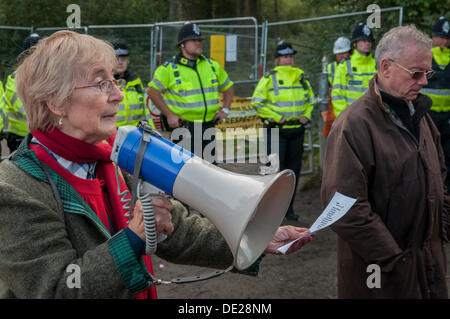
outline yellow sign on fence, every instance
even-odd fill
[[[225,66],[225,60],[226,40],[225,35],[211,35],[210,38],[210,57],[219,63],[223,69]]]

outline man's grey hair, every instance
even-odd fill
[[[389,58],[393,60],[397,60],[401,55],[405,44],[410,43],[414,43],[418,47],[422,48],[429,51],[432,47],[432,39],[424,33],[419,30],[413,25],[406,26],[402,26],[396,27],[390,30],[384,34],[382,38],[379,42],[376,48],[375,55],[376,66],[379,71],[382,58]]]

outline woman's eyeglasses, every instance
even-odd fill
[[[412,71],[401,65],[395,61],[393,60],[389,60],[392,62],[396,65],[409,73],[414,80],[418,80],[422,78],[423,75],[425,75],[427,79],[430,79],[433,75],[435,73],[433,70],[423,71]]]
[[[102,92],[106,94],[110,93],[113,89],[114,84],[116,86],[121,90],[125,87],[126,83],[127,82],[123,79],[115,80],[116,79],[112,80],[103,80],[96,84],[84,86],[75,87],[75,89],[80,89],[92,87],[99,87]]]

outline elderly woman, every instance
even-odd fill
[[[152,279],[152,268],[150,256],[143,256],[145,237],[141,204],[136,204],[133,217],[127,226],[122,204],[118,195],[114,164],[110,160],[111,147],[116,130],[116,115],[119,103],[123,97],[114,80],[113,71],[116,61],[114,51],[110,45],[93,37],[68,31],[60,31],[45,39],[34,48],[18,68],[16,79],[19,96],[25,106],[30,134],[24,140],[16,152],[0,164],[0,298],[157,298]],[[209,221],[197,215],[188,216],[181,203],[164,199],[153,199],[158,231],[169,235],[167,239],[158,245],[157,255],[172,262],[224,268],[231,264],[233,257],[223,238]],[[308,232],[306,228],[280,227],[265,253],[275,253],[276,248]],[[311,240],[307,238],[298,242],[290,251],[294,251]],[[80,281],[73,284],[71,277],[77,269],[80,273]],[[128,188],[121,177],[119,183],[122,190]]]

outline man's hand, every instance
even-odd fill
[[[278,254],[277,249],[294,240],[300,237],[309,233],[309,229],[305,228],[296,227],[288,225],[279,227],[274,237],[264,252],[264,253],[269,254]],[[316,234],[310,234],[312,235],[301,239],[296,242],[290,247],[286,253],[287,254],[293,253],[311,241],[313,236]]]
[[[171,128],[176,128],[180,127],[180,123],[184,122],[183,121],[181,117],[172,113],[170,113],[170,114],[167,118],[168,123]]]
[[[228,116],[229,115],[224,112],[220,110],[218,110],[214,117],[213,122],[216,124],[218,124],[222,122],[222,120],[228,117]]]
[[[299,124],[305,125],[309,123],[309,119],[306,117],[302,117],[303,118],[300,118],[299,122],[301,123]]]

